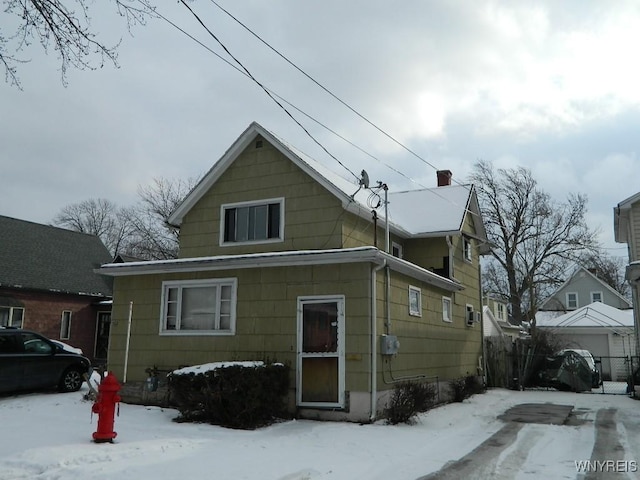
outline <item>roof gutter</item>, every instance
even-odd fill
[[[273,267],[279,267],[370,262],[379,265],[387,265],[393,270],[424,282],[449,291],[458,291],[464,288],[460,283],[450,280],[412,263],[398,258],[384,252],[375,247],[357,247],[348,249],[314,250],[271,252],[241,255],[228,255],[179,259],[105,264],[94,272],[111,277],[173,273],[180,273]]]

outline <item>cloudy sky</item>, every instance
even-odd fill
[[[220,41],[264,86],[307,114],[286,107],[346,169],[310,139],[256,84],[212,53],[234,62],[180,2],[158,2],[161,14],[208,48],[204,47],[162,18],[128,30],[109,2],[97,2],[89,9],[98,38],[109,44],[119,43],[119,69],[108,65],[93,71],[69,71],[66,88],[61,82],[59,60],[53,50],[46,56],[37,43],[17,55],[28,62],[17,66],[23,89],[0,83],[0,118],[1,214],[47,224],[64,206],[92,198],[106,198],[124,207],[136,201],[138,187],[150,184],[154,177],[190,178],[204,174],[253,120],[348,179],[365,168],[373,182],[380,180],[397,190],[436,186],[436,169],[451,169],[455,181],[464,182],[477,159],[492,161],[496,167],[524,166],[531,169],[541,188],[561,202],[569,192],[589,195],[589,224],[602,230],[601,239],[612,256],[626,256],[625,246],[613,242],[613,206],[640,190],[640,69],[637,50],[640,40],[640,4],[636,1],[553,1],[423,0],[396,2],[372,1],[216,0],[220,5],[306,73],[387,134],[382,134],[291,66],[211,1],[200,0],[188,3]],[[0,11],[0,30],[7,34],[16,21]],[[358,149],[336,136],[322,125],[342,135]]]

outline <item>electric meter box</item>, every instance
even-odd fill
[[[383,355],[396,355],[399,349],[400,343],[396,335],[381,335],[380,340],[381,340],[380,344],[380,353]]]

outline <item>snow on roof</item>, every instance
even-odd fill
[[[536,315],[536,325],[540,327],[545,327],[550,328],[555,327],[559,328],[568,327],[602,327],[609,328],[634,327],[633,313],[633,309],[623,310],[612,307],[601,302],[595,302],[588,305],[564,314],[560,314],[560,312],[538,312]]]
[[[451,185],[451,186],[427,188],[398,192],[388,191],[390,225],[410,234],[415,235],[444,232],[456,232],[461,230],[467,209],[471,192],[471,185]],[[332,184],[361,207],[363,212],[368,216],[370,211],[374,209],[376,203],[384,204],[383,192],[372,194],[372,190],[360,189],[357,180],[350,181],[332,171],[311,157],[272,133],[270,134],[300,160],[317,173],[316,180],[323,178]],[[385,215],[384,208],[377,208],[379,218],[384,219]]]
[[[209,371],[213,371],[222,368],[237,366],[245,368],[255,368],[264,366],[264,362],[260,361],[229,361],[225,362],[216,362],[186,367],[175,370],[170,374],[174,375],[203,374]]]
[[[413,235],[442,232],[454,232],[462,229],[471,189],[471,185],[453,185],[426,189],[398,192],[390,192],[389,199],[390,221],[401,225]]]
[[[223,172],[258,134],[272,144],[284,155],[342,201],[344,208],[364,218],[370,219],[372,210],[379,204],[377,211],[379,219],[385,218],[383,192],[375,193],[373,189],[361,188],[359,178],[346,179],[255,122],[253,122],[214,165],[172,214],[168,221],[172,224],[180,225],[184,216],[195,203],[217,180]],[[448,233],[461,231],[472,189],[469,185],[438,187],[402,192],[389,192],[389,229],[402,236],[443,232]]]

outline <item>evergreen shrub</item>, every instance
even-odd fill
[[[204,422],[232,428],[245,429],[253,429],[271,424],[278,419],[286,416],[286,400],[289,388],[289,367],[282,364],[273,364],[248,367],[239,365],[230,365],[201,373],[175,374],[169,375],[169,383],[170,395],[180,414],[176,421],[181,422]]]

